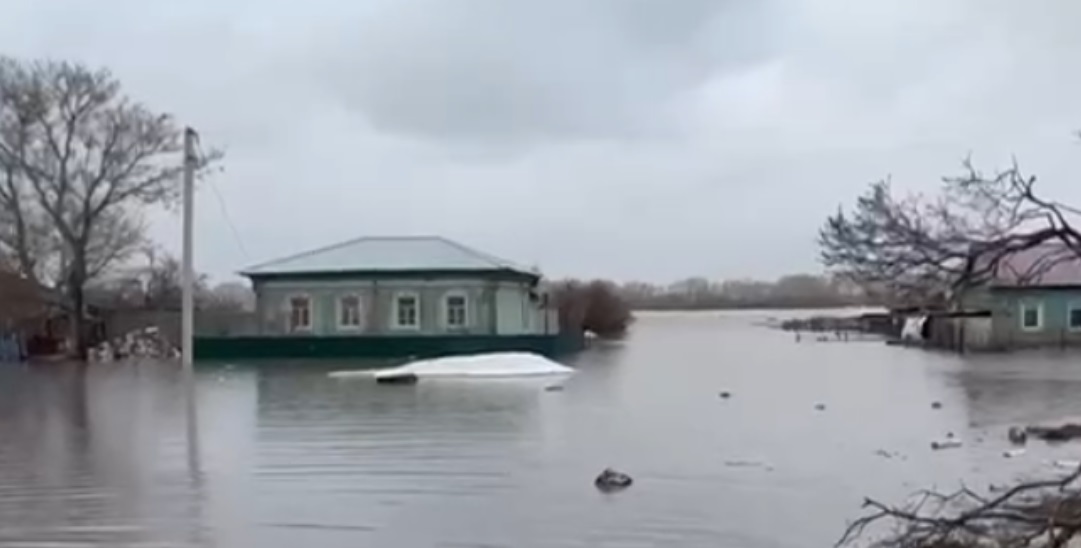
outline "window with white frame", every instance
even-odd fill
[[[468,325],[468,316],[467,297],[463,294],[455,293],[444,296],[444,321],[447,328],[461,328]]]
[[[1068,326],[1071,331],[1081,331],[1081,302],[1073,302],[1068,309]]]
[[[311,329],[312,323],[312,303],[310,298],[306,296],[296,296],[289,299],[289,309],[288,326],[290,331],[307,331]]]
[[[338,303],[338,327],[341,329],[359,329],[361,325],[361,301],[358,295],[346,295],[339,298]]]
[[[1042,329],[1043,321],[1043,307],[1038,303],[1033,303],[1029,302],[1020,304],[1020,313],[1021,329],[1025,331],[1037,331]]]
[[[419,297],[415,294],[408,293],[397,295],[395,299],[394,314],[394,318],[395,326],[401,328],[419,328]]]

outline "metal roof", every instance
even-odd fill
[[[994,271],[991,285],[999,288],[1018,287],[1050,287],[1081,286],[1081,258],[1076,250],[1057,243],[1047,243],[1018,251],[1001,258]]]
[[[479,251],[445,238],[436,236],[407,236],[369,237],[358,238],[249,267],[240,273],[246,276],[392,271],[479,271],[508,270],[534,275],[540,275],[535,271]]]

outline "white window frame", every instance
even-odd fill
[[[422,314],[420,293],[413,291],[400,291],[394,293],[391,314],[392,312],[391,325],[394,329],[405,330],[418,330],[421,328]],[[400,301],[404,298],[413,298],[415,305],[415,324],[401,324],[399,311]]]
[[[337,297],[336,316],[336,323],[338,330],[345,331],[358,331],[362,329],[364,312],[364,302],[360,295],[353,293],[342,294]],[[357,307],[356,324],[347,324],[342,322],[343,318],[344,305],[345,299],[355,299],[357,303]]]
[[[1077,332],[1081,331],[1081,326],[1075,326],[1071,325],[1072,316],[1074,311],[1081,310],[1081,301],[1073,301],[1068,304],[1067,310],[1066,325],[1068,330],[1072,332]]]
[[[1019,321],[1021,330],[1027,332],[1037,332],[1042,330],[1044,325],[1044,308],[1042,303],[1025,302],[1023,300],[1019,305]],[[1037,314],[1037,322],[1035,326],[1029,326],[1025,324],[1025,313],[1027,309],[1035,309]]]
[[[315,302],[311,295],[300,293],[298,294],[292,294],[287,297],[286,304],[287,311],[286,322],[287,331],[291,333],[310,333],[313,329],[315,310]],[[294,300],[302,299],[307,302],[308,315],[307,316],[307,325],[293,327]]]
[[[443,294],[442,299],[442,324],[445,329],[467,329],[471,325],[470,300],[468,293],[464,291],[450,291]],[[452,298],[461,298],[463,301],[463,323],[459,325],[452,325],[450,322],[450,311],[449,300]]]

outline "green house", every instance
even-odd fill
[[[1081,262],[1073,251],[1062,247],[1045,245],[1017,252],[1002,259],[994,270],[992,279],[984,286],[967,290],[960,300],[965,311],[982,311],[987,315],[982,318],[969,318],[960,323],[961,336],[966,348],[1004,350],[1019,348],[1065,346],[1081,345]]]
[[[196,357],[349,357],[450,354],[488,350],[525,350],[551,354],[577,346],[560,333],[556,311],[549,309],[539,287],[540,273],[442,237],[363,237],[251,266],[240,273],[251,280],[257,303],[251,333],[243,337],[199,337],[196,342]]]

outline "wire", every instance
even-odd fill
[[[251,262],[250,256],[237,228],[233,222],[230,215],[223,195],[212,178],[207,178],[208,181],[217,201],[222,215],[231,232],[236,244],[243,255],[246,261]],[[206,157],[202,149],[198,134],[194,130],[190,130],[193,134],[197,157],[202,158]]]
[[[238,247],[243,255],[246,261],[250,262],[251,258],[237,228],[230,217],[224,198],[214,181],[210,179],[210,185],[216,197],[222,214],[226,222],[230,229]]]

